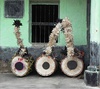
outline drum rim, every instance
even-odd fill
[[[74,58],[76,58],[80,60],[82,64],[82,68],[80,72],[79,73],[74,75],[75,76],[67,74],[64,70],[63,71],[62,64],[63,60],[67,60],[66,59],[68,60],[66,56],[65,58],[61,60],[60,67],[62,72],[66,75],[70,77],[75,77],[79,76],[82,72],[84,68],[84,65],[83,60],[75,56]],[[71,60],[75,60],[73,59],[68,59]]]
[[[12,58],[11,63],[11,67],[10,65],[12,73],[17,76],[19,77],[23,77],[27,75],[28,74],[29,74],[30,69],[31,68],[27,67],[27,71],[24,73],[25,74],[19,75],[13,71],[12,64],[12,60],[16,57],[20,57],[26,60],[27,60],[27,59],[21,56],[17,55],[16,55]],[[14,63],[15,66],[16,63],[18,62]],[[23,63],[22,61],[23,65],[26,65]],[[30,64],[29,62],[28,65]],[[26,63],[27,63],[27,62],[26,61]],[[17,70],[17,69],[16,68],[16,70]],[[21,69],[21,71],[22,71],[22,70]],[[20,72],[20,71],[19,70],[19,72]]]
[[[43,55],[39,57],[38,57],[35,62],[35,69],[37,73],[41,76],[45,77],[50,76],[55,72],[57,68],[57,64],[56,60],[55,60],[50,56]],[[37,71],[36,64],[37,64],[37,60],[38,60],[42,57],[48,57],[54,61],[55,66],[54,71],[53,71],[49,74],[48,75],[44,75]]]

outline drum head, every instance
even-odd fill
[[[28,71],[28,67],[29,65],[26,61],[26,59],[21,57],[22,56],[16,56],[12,59],[11,66],[11,71],[17,76],[25,76]]]
[[[68,76],[73,77],[77,76],[82,73],[83,69],[83,65],[84,67],[83,62],[82,60],[77,58],[78,57],[72,57],[70,58],[66,58],[61,61],[61,69],[64,74]]]
[[[42,76],[49,76],[55,72],[56,66],[56,61],[54,60],[49,56],[41,56],[43,57],[39,57],[36,61],[35,66],[37,73],[41,75]]]

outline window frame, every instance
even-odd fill
[[[60,3],[59,2],[57,3],[37,3],[31,2],[30,5],[30,9],[29,7],[30,11],[29,16],[30,17],[29,22],[29,41],[32,45],[37,46],[44,46],[42,47],[47,46],[45,45],[49,42],[45,43],[43,43],[39,42],[41,43],[33,42],[32,41],[32,20],[31,22],[32,14],[32,5],[58,5],[58,19],[59,17],[59,9],[60,11],[59,6]]]

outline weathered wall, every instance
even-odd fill
[[[19,18],[5,18],[4,13],[5,12],[4,9],[4,0],[0,0],[0,5],[1,3],[0,7],[1,7],[0,19],[1,17],[0,21],[1,25],[0,26],[1,29],[0,34],[0,40],[1,38],[0,43],[1,41],[0,46],[7,47],[17,47],[15,36],[13,32],[14,32],[13,28],[14,30],[14,26],[12,26],[13,22],[13,20],[17,19]],[[23,0],[25,1],[24,4],[25,2],[24,8],[25,12],[24,10],[24,14],[23,18],[18,19],[21,20],[22,24],[23,22],[23,26],[21,28],[21,32],[23,32],[22,37],[22,39],[26,39],[24,40],[24,44],[27,46],[30,46],[29,39],[29,1],[27,0]]]
[[[87,0],[60,0],[60,18],[63,18],[67,16],[71,21],[72,23],[73,29],[74,43],[76,45],[87,45],[87,28],[86,23],[87,25],[87,18],[86,20],[87,16],[86,18],[87,10]],[[65,39],[64,41],[65,38],[62,32],[61,33],[59,38],[59,42],[58,45],[64,45],[65,43]]]
[[[90,64],[88,68],[84,73],[84,80],[87,85],[94,86],[99,86],[100,84],[100,0],[91,0],[91,15],[90,30]],[[93,68],[94,66],[96,69],[96,70]]]
[[[95,42],[91,42],[90,45],[90,65],[93,66],[98,66],[99,68],[100,64],[100,44],[99,44],[94,41]]]
[[[59,9],[60,9],[59,14],[60,14],[59,17],[62,18],[63,18],[67,16],[71,20],[73,28],[74,41],[75,45],[87,45],[87,36],[86,21],[86,9],[87,5],[86,0],[60,0]],[[1,8],[2,8],[1,11],[0,15],[1,19],[0,21],[1,25],[0,24],[1,32],[0,30],[1,36],[0,34],[1,38],[1,41],[0,46],[7,47],[17,47],[16,41],[15,37],[13,33],[13,29],[14,27],[12,25],[14,19],[18,19],[18,18],[5,18],[4,15],[4,0],[0,0]],[[29,28],[30,21],[28,20],[32,20],[29,17],[29,13],[32,13],[30,12],[29,11],[29,0],[24,0],[25,5],[24,6],[24,14],[23,18],[21,18],[19,19],[23,24],[23,26],[21,28],[22,35],[22,39],[25,39],[24,42],[25,45],[29,47],[31,46],[31,42],[30,44],[29,40],[31,36],[31,32]],[[61,45],[65,45],[65,41],[64,38],[65,40],[63,33],[60,33],[58,43],[58,45],[63,46]]]
[[[71,20],[73,28],[74,42],[77,47],[81,50],[85,51],[85,55],[84,59],[85,63],[85,66],[87,66],[89,62],[89,52],[87,44],[87,37],[86,20],[86,3],[87,5],[86,0],[60,0],[60,4],[59,8],[60,10],[59,16],[60,18],[64,18],[66,15]],[[16,39],[14,33],[14,26],[12,26],[14,20],[19,18],[5,18],[4,15],[4,0],[0,0],[0,32],[0,63],[0,67],[5,73],[7,70],[6,71],[7,67],[9,71],[10,66],[9,62],[11,59],[11,58],[18,49],[18,47],[16,43]],[[29,11],[29,0],[24,0],[25,5],[24,6],[24,14],[23,18],[20,18],[21,22],[22,22],[23,26],[21,26],[20,30],[22,34],[21,38],[22,38],[25,45],[25,46],[29,48],[29,52],[32,54],[35,59],[40,55],[43,49],[42,47],[37,47],[39,48],[33,47],[31,47],[31,43],[29,42],[30,36],[31,38],[30,33],[31,33],[29,27],[30,22],[29,13],[32,13],[30,12]],[[59,36],[58,42],[58,46],[65,46],[65,39],[63,34],[62,32]],[[56,55],[59,56],[59,60],[61,60],[61,56],[60,51],[62,48],[63,47],[56,47],[55,50]],[[51,0],[46,0],[49,1]]]
[[[0,45],[1,43],[1,2],[0,4]]]
[[[100,9],[99,11],[100,7],[100,0],[94,0],[96,1],[92,0],[91,1],[91,18],[90,33],[90,65],[100,65],[99,63],[100,61]]]
[[[11,60],[14,54],[17,52],[18,48],[11,47],[5,48],[0,47],[0,69],[1,67],[0,72],[10,72],[10,66]],[[28,49],[29,53],[33,56],[35,60],[41,55],[44,49],[40,47],[29,47]],[[59,46],[58,47],[54,47],[53,50],[53,56],[54,54],[57,59],[56,59],[59,63],[63,58],[62,52],[65,53],[65,52],[61,50],[64,50],[65,47]],[[85,69],[89,64],[89,54],[88,56],[89,50],[86,50],[89,48],[86,46],[75,46],[82,51],[86,52],[85,53],[84,59],[83,60],[85,64]]]

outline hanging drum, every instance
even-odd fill
[[[51,58],[53,57],[42,55],[44,56],[39,57],[36,61],[35,66],[37,73],[42,76],[49,76],[53,74],[55,72],[57,64],[55,60],[53,59]]]
[[[61,69],[64,74],[71,77],[75,77],[81,74],[83,70],[84,65],[82,60],[76,57],[72,57],[70,58],[66,58],[61,61]]]
[[[17,56],[13,57],[12,61],[11,62],[11,70],[16,76],[20,76],[21,77],[25,76],[30,73],[32,69],[31,68],[33,64],[34,61],[31,55],[26,55],[25,57]]]

